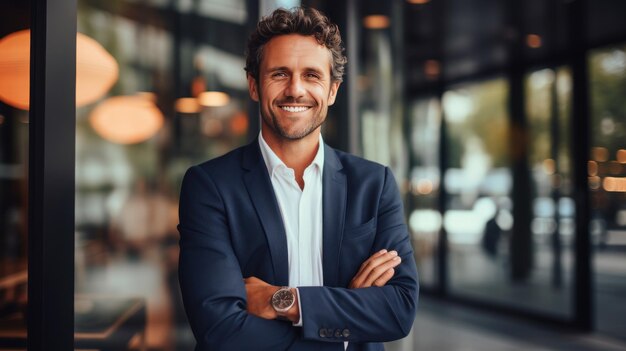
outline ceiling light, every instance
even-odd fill
[[[424,64],[424,72],[426,76],[430,79],[435,79],[439,76],[441,71],[440,62],[436,60],[426,60]]]
[[[390,20],[388,16],[382,15],[368,15],[370,16],[366,16],[363,20],[363,24],[365,28],[372,29],[383,29],[388,28],[390,24]]]
[[[94,102],[106,94],[118,79],[119,67],[114,58],[95,40],[81,33],[77,33],[76,44],[76,106],[82,106]],[[30,82],[30,30],[22,30],[8,35],[0,40],[0,91],[0,99],[13,106],[25,110],[29,110]]]
[[[192,114],[200,112],[201,107],[198,103],[196,98],[187,97],[185,98],[180,98],[176,100],[175,105],[175,110],[179,113],[188,114]]]
[[[542,37],[536,34],[530,34],[526,36],[526,42],[528,46],[529,47],[534,49],[539,48],[542,46]]]
[[[227,105],[229,103],[230,99],[229,95],[223,92],[215,91],[206,91],[199,94],[198,99],[198,103],[203,106],[210,107],[219,107]]]
[[[107,99],[98,105],[93,111],[90,116],[90,123],[92,127],[101,137],[115,143],[124,144],[135,144],[146,140],[150,138],[160,130],[163,125],[164,121],[163,115],[156,105],[150,100],[140,96],[115,96]]]

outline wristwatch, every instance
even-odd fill
[[[295,302],[295,295],[289,287],[282,287],[272,295],[271,301],[271,305],[279,316],[284,316],[287,311],[292,308]]]

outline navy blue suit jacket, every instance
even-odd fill
[[[402,202],[393,175],[387,167],[326,147],[323,174],[323,269],[324,287],[299,287],[303,327],[294,327],[291,322],[263,319],[246,313],[246,293],[243,277],[255,276],[275,286],[288,286],[288,257],[285,231],[271,182],[257,140],[218,158],[190,168],[184,177],[180,201],[180,249],[179,278],[185,307],[197,344],[196,350],[344,350],[344,341],[350,341],[349,350],[383,350],[382,342],[402,338],[410,331],[416,312],[418,288],[417,274],[411,245],[404,219]],[[385,286],[355,289],[347,288],[362,262],[381,249],[397,250],[403,261],[395,270],[395,275]]]

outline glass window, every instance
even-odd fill
[[[507,143],[510,130],[506,101],[508,93],[508,82],[500,78],[483,82],[460,86],[443,94],[443,107],[447,131],[446,136],[448,165],[442,182],[448,195],[444,209],[443,225],[446,231],[449,251],[449,285],[452,292],[495,300],[515,300],[509,285],[509,238],[513,222],[511,193],[512,177]]]
[[[116,1],[104,2],[81,0],[78,4],[78,33],[77,91],[79,95],[88,91],[93,93],[90,99],[78,100],[76,128],[76,248],[75,275],[76,343],[98,348],[93,336],[105,330],[112,330],[105,341],[115,349],[138,348],[166,350],[192,349],[195,342],[187,323],[180,296],[177,273],[178,251],[178,197],[181,179],[188,167],[220,155],[244,143],[248,133],[247,101],[248,96],[243,54],[247,36],[247,7],[245,1],[180,1],[175,8],[161,1],[139,2]]]
[[[571,125],[571,105],[572,83],[571,73],[568,68],[563,67],[556,69],[543,69],[532,72],[525,77],[526,111],[530,139],[528,164],[531,180],[531,223],[534,263],[531,279],[544,296],[534,301],[540,308],[564,316],[570,316],[572,312],[572,299],[575,223],[575,207],[572,184]]]
[[[590,158],[588,162],[590,201],[591,199],[591,218],[590,229],[594,250],[593,260],[595,275],[596,326],[598,330],[617,338],[626,339],[623,332],[626,321],[626,307],[623,302],[623,297],[626,292],[626,267],[624,263],[626,258],[626,105],[624,101],[626,94],[626,45],[621,45],[592,51],[589,56],[591,116],[591,143]]]
[[[396,63],[398,58],[393,55],[399,49],[395,44],[394,37],[397,33],[391,28],[394,24],[389,21],[389,12],[382,11],[366,14],[362,19],[363,26],[361,42],[362,48],[361,64],[358,81],[359,100],[359,110],[361,125],[361,138],[364,157],[388,166],[393,170],[397,181],[405,184],[408,156],[404,132],[403,119],[404,108],[402,102],[400,69]],[[406,186],[401,186],[403,193],[407,190]]]
[[[8,338],[12,339],[12,344],[26,349],[27,280],[28,202],[28,173],[29,107],[30,25],[31,1],[0,2],[0,345],[6,344]]]
[[[542,70],[530,73],[525,79],[529,143],[528,168],[532,192],[525,201],[530,201],[532,209],[532,243],[527,252],[513,242],[513,190],[512,157],[507,146],[512,132],[507,111],[508,83],[503,79],[496,79],[455,88],[444,93],[443,106],[447,129],[446,133],[448,165],[443,181],[447,194],[443,223],[448,237],[450,289],[452,293],[479,299],[487,299],[491,303],[514,306],[527,310],[567,317],[571,314],[574,219],[574,203],[572,198],[569,138],[571,102],[571,74],[566,68]],[[513,279],[511,266],[513,254],[529,256],[532,262],[530,275],[523,279]]]
[[[439,156],[439,152],[441,121],[441,110],[439,99],[434,97],[419,99],[414,102],[410,111],[411,124],[410,133],[410,149],[411,157],[410,182],[408,200],[409,224],[421,284],[432,287],[438,283],[436,275],[437,271],[436,263],[439,235],[442,224],[442,217],[439,208],[439,197],[441,181],[441,166]]]

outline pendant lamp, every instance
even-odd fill
[[[81,33],[77,33],[76,84],[76,106],[82,106],[94,102],[106,94],[117,80],[119,69],[117,62],[97,41]],[[30,58],[30,30],[22,30],[8,35],[0,40],[0,99],[6,103],[17,108],[29,110]]]
[[[98,105],[92,112],[90,116],[90,123],[92,127],[99,135],[105,139],[118,144],[135,144],[146,140],[152,137],[163,126],[164,118],[161,112],[153,101],[141,96],[116,96],[107,99]]]

